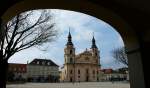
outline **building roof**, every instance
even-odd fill
[[[86,48],[86,50],[82,52],[77,55],[76,54],[76,58],[77,58],[83,55],[90,55],[88,56],[92,55],[92,52]]]
[[[35,59],[28,64],[31,65],[37,65],[50,66],[55,66],[60,67],[58,65],[51,60],[49,59],[36,59],[38,58]]]
[[[113,69],[102,69],[100,70],[106,74],[111,74],[113,71]]]

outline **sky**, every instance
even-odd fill
[[[50,59],[54,62],[61,67],[64,63],[64,49],[67,42],[67,38],[69,30],[69,28],[72,36],[72,41],[76,50],[76,54],[78,54],[82,52],[87,48],[88,49],[90,49],[92,43],[92,39],[93,35],[94,35],[98,49],[100,50],[100,62],[102,67],[100,68],[111,68],[116,69],[123,66],[123,65],[115,61],[115,60],[112,56],[112,50],[113,50],[119,47],[124,46],[124,44],[121,37],[117,31],[110,25],[101,20],[89,15],[77,12],[72,11],[62,10],[53,9],[51,12],[54,16],[54,20],[56,24],[56,27],[59,31],[58,35],[55,41],[45,44],[43,44],[44,50],[42,50],[36,47],[33,47],[19,52],[15,54],[9,59],[9,63],[21,63],[26,64],[27,62],[31,62],[32,60],[36,58],[45,59]],[[35,19],[37,15],[34,15],[34,17]]]

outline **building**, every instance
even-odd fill
[[[27,71],[28,81],[37,82],[54,82],[58,81],[59,77],[59,66],[57,65],[52,61],[48,59],[34,59],[34,60],[27,64]]]
[[[72,42],[72,38],[70,33],[69,31],[68,40],[68,41],[64,50],[64,65],[62,69],[61,68],[62,73],[61,71],[61,76],[60,80],[66,82],[76,82],[74,81],[78,82],[91,81],[97,81],[99,80],[98,76],[100,67],[100,58],[99,51],[96,45],[94,35],[92,41],[92,45],[90,49],[87,49],[83,52],[77,55],[75,54],[75,50],[74,46]]]
[[[8,65],[8,81],[12,81],[10,82],[14,81],[12,82],[17,81],[25,81],[27,77],[27,68],[26,64],[10,63]]]
[[[101,71],[100,71],[100,81],[129,81],[129,74],[128,74],[128,70],[124,70],[124,67],[122,71],[122,68],[121,69],[113,70],[113,69],[101,69]],[[123,70],[124,70],[124,71]]]

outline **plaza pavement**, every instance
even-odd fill
[[[10,84],[5,87],[7,88],[130,88],[130,84],[125,82],[113,82],[115,83],[109,82],[83,82],[81,83],[73,83],[75,84],[71,83],[32,83],[18,84]]]

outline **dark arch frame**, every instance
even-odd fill
[[[136,50],[139,48],[139,43],[137,40],[136,34],[135,33],[123,19],[116,14],[110,10],[104,8],[94,3],[87,0],[78,0],[74,1],[66,0],[47,0],[41,1],[31,0],[33,1],[28,0],[24,0],[24,1],[17,3],[8,9],[2,17],[2,19],[4,22],[4,23],[11,19],[11,17],[15,16],[18,13],[25,11],[34,9],[38,9],[53,8],[70,10],[82,12],[86,14],[88,14],[96,17],[108,23],[113,26],[113,27],[117,29],[117,30],[121,35],[124,41],[126,46],[129,51]],[[129,65],[131,82],[131,88],[144,88],[144,78],[141,60],[140,52],[133,52],[135,53],[131,53],[128,55],[129,61]],[[37,3],[33,4],[31,4],[35,2]],[[137,78],[135,77],[136,75],[137,77]],[[69,6],[68,4],[69,2]],[[129,36],[126,36],[127,35]],[[137,67],[139,68],[136,68]]]

